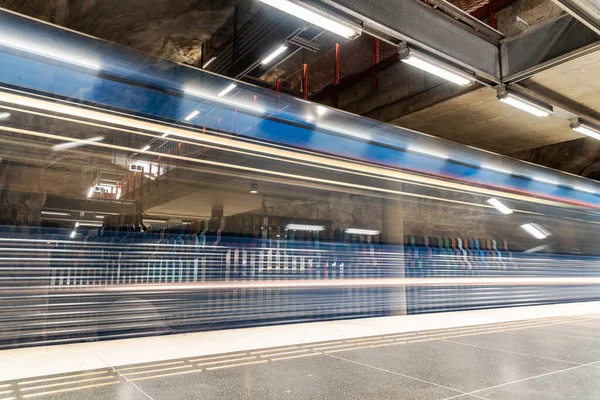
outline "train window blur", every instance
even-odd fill
[[[6,32],[24,32],[20,46],[0,45],[0,301],[2,324],[0,348],[335,319],[410,314],[597,299],[598,249],[595,239],[600,220],[597,183],[405,130],[187,67],[166,62],[81,35],[7,13],[1,16]],[[47,43],[31,42],[42,29]]]

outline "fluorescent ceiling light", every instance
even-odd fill
[[[160,136],[163,138],[165,138],[169,136],[170,134],[171,136],[171,132],[169,131],[164,133]]]
[[[186,121],[190,121],[191,120],[200,114],[200,111],[196,110],[195,110],[183,119]],[[163,137],[165,137],[164,135]]]
[[[94,192],[94,187],[90,187],[87,195],[87,198],[91,198]]]
[[[149,150],[151,147],[152,146],[148,145],[146,146],[141,149],[140,148],[140,153],[143,153]]]
[[[360,29],[354,28],[335,19],[333,17],[322,14],[316,9],[310,9],[308,5],[303,4],[301,5],[289,0],[259,0],[262,2],[289,14],[306,21],[314,25],[349,39],[354,39],[360,35]]]
[[[521,225],[522,230],[523,229],[528,233],[535,238],[539,240],[547,238],[551,234],[539,225],[532,223],[530,223],[528,224]]]
[[[309,225],[299,224],[288,224],[285,228],[289,230],[310,231],[321,231],[326,230],[324,226]]]
[[[218,58],[215,56],[211,57],[203,66],[203,68],[207,68],[210,64],[216,60]]]
[[[74,148],[80,147],[90,143],[99,142],[104,140],[104,137],[94,137],[92,138],[63,143],[52,146],[52,150],[55,151],[61,151],[69,149]]]
[[[42,211],[41,214],[44,215],[61,216],[70,216],[70,213],[64,212],[46,211]]]
[[[498,200],[496,198],[492,198],[486,201],[493,206],[501,213],[505,215],[508,215],[513,213],[513,211]]]
[[[381,232],[377,230],[370,230],[362,229],[350,228],[345,230],[345,233],[350,234],[365,235],[374,236],[372,235],[377,235]]]
[[[72,239],[75,238],[76,234],[77,234],[76,231],[72,231],[70,235],[71,240]]]
[[[95,222],[91,222],[83,221],[79,223],[78,222],[78,226],[85,226],[100,227],[104,225],[101,223]]]
[[[548,117],[552,112],[552,108],[541,105],[517,95],[510,93],[505,92],[505,93],[499,95],[498,99],[504,103],[512,106],[521,110],[529,113],[538,117]]]
[[[593,138],[600,140],[600,128],[591,125],[586,123],[581,122],[579,119],[574,119],[576,120],[572,122],[571,127],[573,130]]]
[[[0,120],[5,120],[9,118],[10,118],[11,114],[7,112],[0,112]]]
[[[223,97],[224,96],[231,91],[237,86],[235,83],[232,83],[229,85],[220,92],[219,92],[217,96],[219,97]]]
[[[288,46],[286,45],[281,45],[280,47],[275,50],[261,61],[262,65],[267,65],[277,57],[287,50]]]
[[[443,64],[431,58],[418,54],[411,50],[408,57],[401,60],[405,63],[442,78],[459,85],[463,86],[467,86],[471,84],[475,81],[475,78],[459,70]]]
[[[106,216],[103,215],[95,215],[95,218],[102,219]]]
[[[79,222],[76,222],[74,226],[74,227],[76,230],[79,226]]]

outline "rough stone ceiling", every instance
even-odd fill
[[[0,6],[14,11],[63,26],[110,41],[114,42],[164,58],[195,65],[200,61],[202,41],[208,42],[210,47],[217,47],[231,36],[229,29],[220,30],[232,16],[235,3],[246,3],[232,0],[12,0],[0,0]]]

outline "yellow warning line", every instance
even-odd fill
[[[265,354],[259,356],[262,358],[266,358],[283,355],[300,353],[304,352],[308,352],[312,350],[310,349],[299,349],[301,350],[297,350],[279,353],[271,354]]]
[[[179,361],[175,362],[172,362],[156,364],[147,365],[131,367],[122,368],[116,367],[116,369],[120,372],[134,370],[141,369],[152,368],[170,365],[182,364],[185,362],[183,361]]]
[[[234,354],[225,355],[219,356],[209,357],[205,357],[194,359],[187,360],[190,362],[201,362],[211,360],[215,360],[227,358],[245,356],[249,353],[236,353]]]
[[[28,394],[21,396],[24,398],[30,398],[48,395],[60,393],[64,393],[79,390],[88,389],[113,385],[119,384],[119,381],[110,382],[99,384],[84,386],[80,387],[63,389],[59,390],[49,391],[37,393]]]
[[[321,355],[322,353],[317,352],[314,352],[306,354],[292,356],[275,358],[272,358],[271,361],[275,361],[293,359],[307,357]]]
[[[179,366],[164,368],[152,370],[147,370],[139,371],[123,374],[127,377],[136,375],[149,374],[157,372],[161,372],[174,370],[191,368],[194,366],[192,365],[183,365]]]
[[[93,372],[77,374],[73,375],[68,375],[56,377],[39,379],[26,381],[18,382],[18,385],[25,385],[37,383],[44,382],[59,380],[68,379],[86,376],[104,374],[108,374],[108,371],[96,371],[98,372]],[[9,385],[3,385],[6,386],[11,386]]]
[[[229,368],[235,367],[248,365],[255,364],[261,364],[266,363],[269,361],[267,360],[257,360],[259,361],[255,361],[244,363],[235,364],[229,365],[219,366],[206,368],[207,371],[214,370]]]
[[[203,370],[201,369],[195,369],[191,370],[181,371],[178,372],[163,374],[144,377],[135,378],[131,379],[126,378],[127,381],[137,381],[151,379],[179,375],[191,373],[200,372]]]
[[[80,383],[96,381],[110,379],[114,379],[114,377],[109,375],[109,376],[100,377],[96,378],[92,378],[74,381],[70,381],[62,382],[58,383],[35,386],[20,388],[20,390],[24,392],[27,391],[43,389],[54,387],[69,385],[76,385]]]
[[[226,363],[230,362],[241,361],[256,359],[258,357],[254,356],[248,356],[250,357],[245,357],[234,359],[229,359],[220,361],[216,361],[205,363],[200,363],[196,365],[198,366],[202,366],[209,365]]]

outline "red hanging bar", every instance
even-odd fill
[[[303,72],[302,87],[303,97],[306,101],[308,98],[308,66],[305,62],[303,65]]]
[[[380,43],[378,38],[374,38],[373,56],[372,77],[372,85],[373,89],[377,89],[378,87],[378,82],[377,75],[376,66],[380,61]]]
[[[340,46],[337,42],[335,45],[335,51],[334,74],[333,98],[332,100],[334,107],[338,107],[338,88],[340,76]]]

